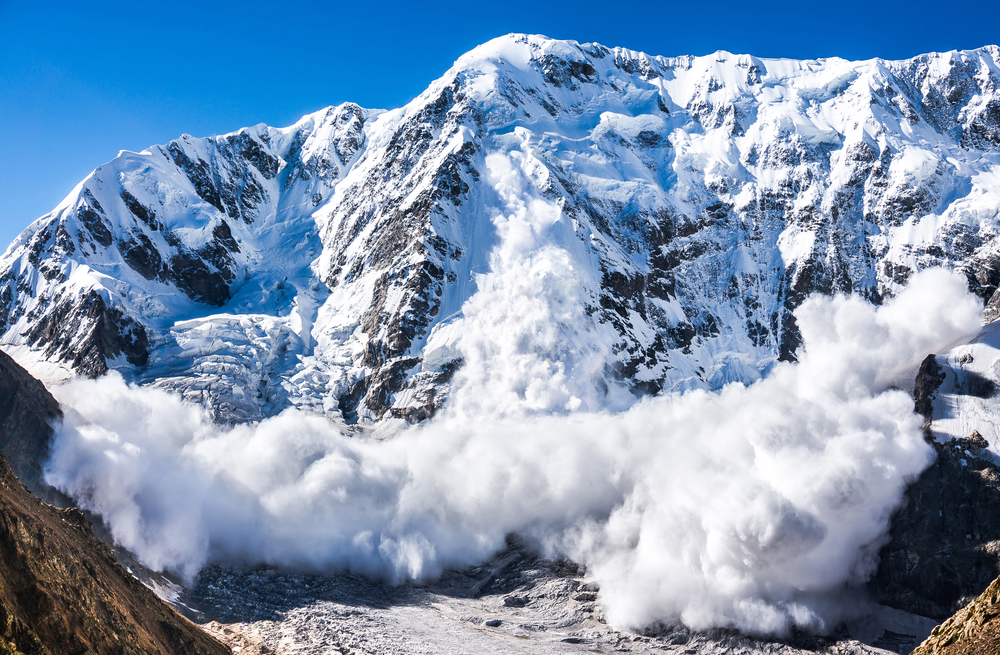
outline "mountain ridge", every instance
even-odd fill
[[[454,379],[489,382],[480,361],[498,354],[468,338],[470,327],[515,330],[510,313],[472,312],[477,302],[512,307],[518,293],[544,308],[534,328],[556,321],[558,334],[531,344],[532,353],[508,352],[562,380],[541,402],[517,391],[506,406],[536,411],[626,406],[644,394],[754,381],[780,359],[792,359],[799,342],[791,311],[811,292],[856,292],[876,301],[897,289],[914,270],[937,264],[962,268],[977,295],[990,301],[1000,281],[997,235],[1000,51],[996,46],[889,61],[767,59],[725,53],[671,58],[535,36],[507,35],[473,49],[406,107],[384,112],[347,103],[309,114],[288,129],[256,126],[205,140],[187,137],[118,158],[94,171],[57,209],[31,226],[0,259],[2,344],[41,372],[100,375],[112,368],[214,407],[220,421],[258,420],[291,405],[350,422],[426,418],[444,406]]]

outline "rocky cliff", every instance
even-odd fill
[[[18,480],[4,456],[0,454],[0,652],[33,655],[84,653],[124,655],[204,655],[229,653],[229,649],[177,614],[118,564],[111,550],[98,540],[85,516],[76,509],[59,509],[41,502]],[[58,405],[41,384],[0,352],[0,447],[36,485],[43,485],[39,474],[52,430],[46,422],[59,416]]]
[[[985,591],[953,616],[936,628],[928,639],[913,651],[913,655],[995,655],[1000,652],[1000,579],[993,582]]]
[[[62,413],[58,404],[41,382],[34,378],[5,353],[0,352],[0,451],[7,457],[13,473],[36,495],[50,502],[65,505],[69,501],[42,480],[42,466],[48,460],[53,432],[52,423],[61,419]]]

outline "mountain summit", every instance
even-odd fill
[[[717,388],[730,381],[752,382],[781,359],[792,359],[800,341],[791,311],[811,292],[856,292],[879,303],[918,269],[941,265],[963,270],[976,294],[990,301],[1000,283],[1000,47],[926,55],[903,61],[777,60],[718,52],[704,57],[656,57],[620,48],[512,34],[475,48],[410,104],[388,112],[346,104],[310,114],[288,128],[254,127],[207,139],[187,136],[137,153],[124,152],[86,177],[59,206],[25,230],[0,260],[0,327],[4,347],[47,378],[75,373],[96,377],[114,369],[141,383],[159,385],[211,406],[222,422],[257,420],[290,405],[355,423],[391,418],[420,421],[441,408],[454,384],[474,384],[489,391],[494,413],[616,408],[665,389]]]

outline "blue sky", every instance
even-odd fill
[[[929,51],[972,48],[1000,41],[1000,2],[962,0],[865,2],[695,2],[572,1],[436,2],[231,2],[223,1],[18,3],[0,0],[0,241],[4,246],[25,226],[57,204],[90,170],[114,157],[120,149],[139,150],[186,133],[204,137],[259,123],[288,125],[307,112],[349,100],[370,107],[392,108],[407,103],[465,52],[488,39],[510,32],[526,32],[627,47],[661,55],[704,54],[721,49],[767,57],[903,58]]]

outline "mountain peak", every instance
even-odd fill
[[[213,405],[223,420],[255,420],[291,405],[350,421],[425,418],[445,404],[455,376],[476,376],[471,363],[497,354],[469,340],[482,302],[501,307],[528,293],[558,326],[569,306],[582,317],[560,342],[535,343],[523,366],[555,366],[580,377],[550,398],[577,399],[596,409],[653,392],[754,381],[779,358],[792,358],[798,345],[793,311],[808,293],[855,290],[877,299],[893,294],[912,272],[934,264],[961,268],[984,299],[1000,285],[992,166],[1000,146],[1000,71],[990,47],[959,57],[924,56],[901,62],[763,59],[721,51],[700,57],[664,57],[535,35],[509,34],[475,48],[404,108],[385,112],[347,103],[313,112],[285,129],[259,125],[203,140],[189,136],[137,153],[124,153],[86,179],[58,208],[25,231],[0,262],[0,326],[6,346],[40,366],[97,375],[114,368],[143,383],[160,385]],[[514,272],[532,262],[557,274],[517,293]],[[530,405],[526,390],[516,385],[511,397]]]

